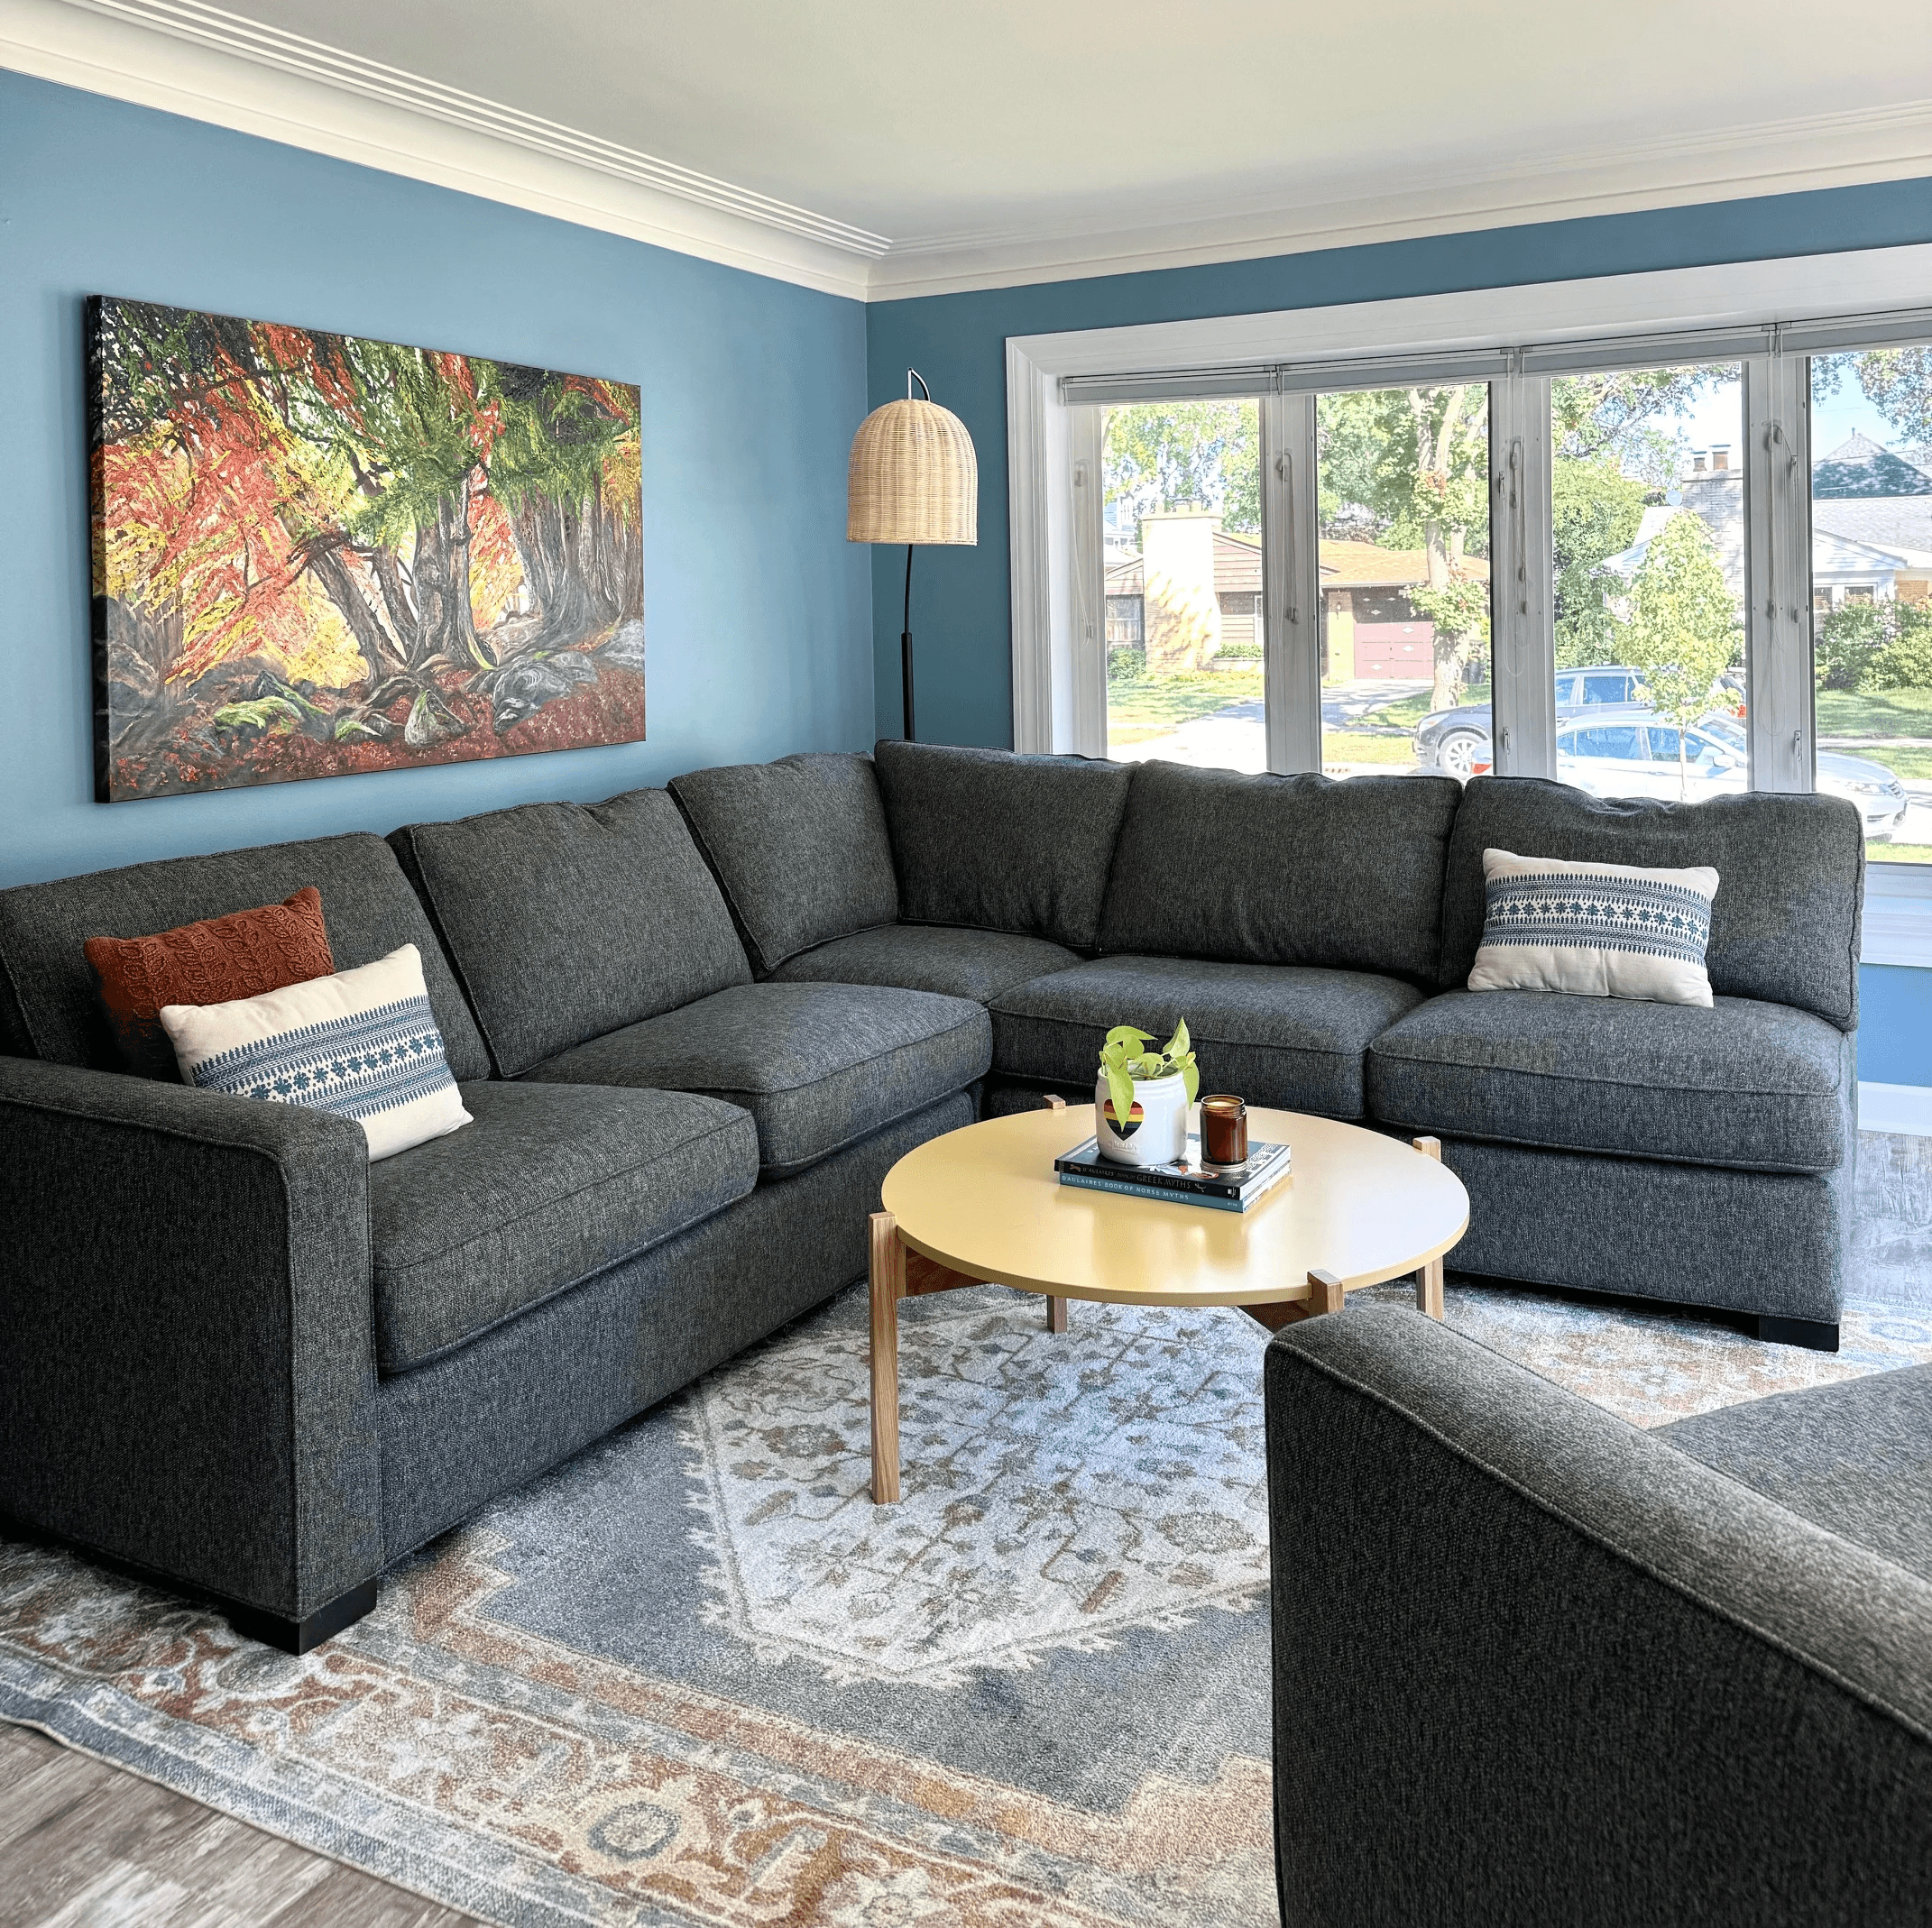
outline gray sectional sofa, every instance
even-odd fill
[[[1257,776],[886,742],[870,757],[814,755],[696,773],[592,807],[538,803],[452,822],[160,862],[0,892],[0,1205],[14,1227],[0,1283],[0,1512],[225,1604],[239,1625],[299,1650],[367,1611],[384,1566],[817,1303],[864,1272],[866,1220],[889,1165],[924,1139],[1055,1091],[1084,1102],[1107,1026],[1191,1024],[1206,1082],[1268,1104],[1438,1135],[1473,1199],[1458,1266],[1508,1278],[1734,1309],[1777,1336],[1834,1342],[1855,1119],[1852,1058],[1863,851],[1855,813],[1832,799],[1749,795],[1692,806],[1598,803],[1553,783]],[[339,969],[413,941],[474,1125],[372,1167],[353,1121],[138,1079],[120,1070],[81,946],[272,902],[316,884]],[[1709,958],[1715,1011],[1459,989],[1481,926],[1486,844],[1535,855],[1718,867]]]
[[[1750,1402],[1643,1431],[1413,1311],[1377,1305],[1290,1328],[1265,1357],[1273,1587],[1276,1841],[1283,1921],[1354,1928],[1397,1921],[1500,1928],[1920,1924],[1932,1902],[1932,1366],[1899,1371]]]

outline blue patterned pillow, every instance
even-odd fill
[[[1467,985],[1471,990],[1531,989],[1709,1006],[1714,1003],[1705,959],[1718,873],[1710,868],[1654,868],[1527,858],[1494,849],[1485,849],[1486,923]]]
[[[186,1084],[263,1100],[305,1106],[355,1118],[363,1126],[373,1162],[472,1122],[446,1062],[442,1037],[428,1004],[419,951],[410,943],[368,965],[244,999],[207,1005],[166,1005],[159,1013]]]

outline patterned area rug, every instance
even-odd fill
[[[906,1303],[901,1336],[906,1501],[869,1506],[863,1298],[854,1292],[432,1547],[388,1583],[373,1616],[302,1660],[239,1641],[222,1621],[52,1550],[0,1543],[0,1712],[312,1848],[493,1922],[867,1928],[1274,1923],[1259,1361],[1265,1336],[1241,1314],[1075,1306],[1069,1336],[1046,1335],[1038,1299],[991,1288]],[[1852,1312],[1835,1359],[1770,1345],[1688,1317],[1572,1304],[1450,1282],[1449,1317],[1461,1329],[1642,1425],[1796,1386],[1932,1359],[1932,1317],[1877,1304]]]

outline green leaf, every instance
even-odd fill
[[[1118,1128],[1124,1130],[1129,1121],[1133,1100],[1133,1080],[1125,1070],[1109,1064],[1107,1068],[1107,1078],[1115,1121]]]
[[[1198,1070],[1191,1054],[1183,1065],[1183,1076],[1187,1100],[1191,1106],[1198,1100],[1200,1081]]]
[[[298,703],[284,696],[270,695],[225,704],[215,712],[212,721],[216,729],[225,730],[253,729],[272,735],[288,735],[303,712]]]
[[[1187,1025],[1184,1019],[1178,1022],[1175,1032],[1164,1049],[1164,1055],[1177,1060],[1187,1053],[1190,1048],[1190,1038]]]
[[[1110,1048],[1118,1043],[1124,1044],[1144,1045],[1152,1042],[1152,1035],[1130,1025],[1118,1025],[1109,1030],[1106,1036],[1104,1048]]]

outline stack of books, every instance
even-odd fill
[[[1101,1156],[1092,1138],[1053,1161],[1062,1185],[1105,1190],[1126,1195],[1242,1213],[1291,1171],[1291,1148],[1286,1143],[1251,1143],[1247,1161],[1238,1166],[1211,1165],[1202,1161],[1199,1135],[1190,1134],[1181,1161],[1144,1167],[1127,1166]]]

